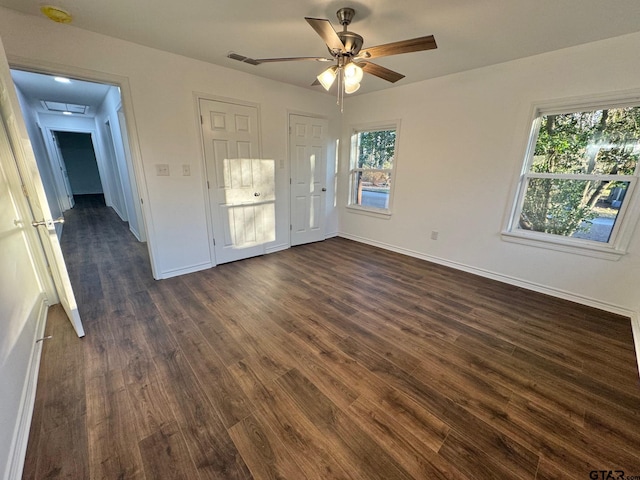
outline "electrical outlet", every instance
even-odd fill
[[[156,164],[156,175],[159,176],[169,176],[170,174],[169,169],[169,165],[167,164]]]
[[[434,230],[434,231],[431,232],[430,238],[433,240],[438,240],[439,232]]]
[[[191,174],[190,169],[190,165],[188,164],[183,164],[182,167],[182,175],[185,176],[190,176]]]

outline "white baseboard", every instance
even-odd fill
[[[268,247],[265,248],[265,254],[269,254],[284,250],[290,248],[290,244],[286,243],[288,244],[281,244]]]
[[[140,235],[138,231],[132,227],[130,221],[129,224],[129,229],[130,231],[138,241],[139,242],[141,242],[142,241]]]
[[[631,317],[631,323],[634,342],[635,346],[636,358],[638,365],[638,371],[640,375],[640,311],[634,313]]]
[[[166,279],[199,271],[208,269],[213,267],[212,262],[205,262],[203,263],[197,264],[185,267],[175,269],[162,271],[159,279]]]
[[[325,232],[325,239],[331,238],[339,236],[339,232],[335,231],[333,232]]]
[[[12,441],[9,462],[5,475],[5,480],[19,480],[22,476],[25,458],[36,395],[36,391],[42,348],[42,342],[36,343],[36,340],[44,336],[48,307],[43,293],[34,306],[30,317],[36,316],[36,327],[34,333],[31,352],[19,410],[16,416],[17,420]]]
[[[635,311],[595,299],[559,289],[554,288],[506,275],[448,260],[442,258],[403,248],[351,234],[344,233],[340,233],[339,236],[344,238],[374,246],[449,267],[505,283],[570,301],[602,310],[631,318],[635,315]]]
[[[111,204],[113,205],[109,205],[116,213],[121,220],[125,222],[127,221],[126,218],[126,216],[121,213],[118,208],[116,208],[115,204]]]

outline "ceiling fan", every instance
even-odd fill
[[[336,32],[328,19],[322,19],[305,17],[305,19],[326,44],[332,58],[318,57],[295,57],[254,59],[234,53],[227,54],[229,58],[253,65],[259,65],[265,63],[293,61],[337,62],[320,74],[312,85],[321,84],[328,91],[337,77],[339,86],[339,104],[341,93],[352,93],[358,90],[364,72],[368,73],[393,83],[403,78],[404,75],[374,63],[370,59],[387,56],[433,49],[437,48],[435,39],[432,35],[380,45],[363,49],[364,38],[358,34],[347,30],[355,14],[355,10],[351,8],[342,8],[337,11],[338,22],[344,27],[342,31]]]

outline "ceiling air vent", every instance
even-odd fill
[[[44,100],[40,102],[46,110],[53,112],[69,112],[75,114],[85,114],[89,111],[89,106],[83,105],[64,103],[52,101],[46,101]]]

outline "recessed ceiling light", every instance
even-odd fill
[[[65,111],[61,113],[64,115],[72,115],[72,113],[73,112]]]
[[[54,79],[56,82],[68,84],[71,83],[70,79],[69,79],[65,77],[55,76]]]
[[[40,9],[43,14],[50,19],[58,23],[71,23],[73,18],[71,14],[65,10],[59,7],[50,5],[43,5]]]

